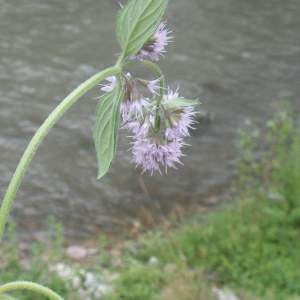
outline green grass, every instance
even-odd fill
[[[175,232],[168,234],[167,238],[157,241],[155,246],[149,248],[140,253],[139,257],[143,262],[150,255],[157,256],[162,265],[173,264],[180,268],[205,268],[206,273],[210,274],[214,284],[230,286],[234,289],[238,287],[249,291],[259,296],[265,296],[270,291],[279,297],[271,299],[285,299],[289,296],[300,295],[300,258],[299,251],[300,247],[299,228],[285,210],[281,203],[273,203],[269,200],[262,200],[258,203],[245,203],[229,211],[209,215],[209,219],[204,225],[201,218]]]
[[[28,260],[29,266],[25,267],[21,264],[17,241],[16,226],[14,223],[9,223],[5,235],[7,242],[1,248],[0,255],[1,259],[0,274],[0,284],[9,282],[22,280],[35,282],[48,287],[53,290],[66,299],[80,299],[73,292],[70,281],[66,281],[59,277],[53,272],[49,270],[49,266],[58,262],[67,261],[67,259],[63,251],[63,245],[64,239],[62,233],[62,227],[61,223],[57,222],[54,217],[49,217],[47,229],[47,238],[44,243],[34,244],[32,248],[30,257]],[[40,294],[25,290],[13,292],[13,295],[16,299],[23,300],[33,299],[38,300],[44,300],[48,298]]]
[[[164,278],[159,269],[150,266],[140,265],[136,265],[129,269],[124,273],[122,275],[118,281],[118,288],[113,295],[108,298],[113,299],[127,299],[128,295],[130,295],[130,300],[152,299],[164,282]]]

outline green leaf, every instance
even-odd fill
[[[122,96],[123,92],[122,86],[118,86],[117,88],[101,97],[98,104],[96,111],[96,118],[94,130],[94,140],[97,154],[98,164],[98,179],[102,177],[106,174],[110,167],[112,163],[116,151],[118,132],[119,124],[120,104],[120,100]]]
[[[181,107],[194,106],[198,104],[198,99],[194,100],[189,100],[184,98],[178,97],[179,98],[175,98],[162,103],[164,107],[165,106],[174,106]]]
[[[118,40],[123,50],[123,58],[138,53],[138,52],[155,31],[160,23],[167,6],[168,0],[130,0],[122,9],[117,15],[116,24],[117,34]]]

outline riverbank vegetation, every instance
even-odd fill
[[[8,241],[1,250],[1,261],[0,283],[12,280],[28,280],[37,281],[50,287],[66,299],[142,300],[203,300],[218,299],[221,292],[231,291],[236,299],[255,300],[296,300],[300,298],[300,119],[293,114],[291,108],[286,104],[282,104],[273,118],[267,122],[265,127],[260,129],[248,119],[245,124],[239,131],[238,147],[240,151],[237,171],[231,191],[229,199],[223,203],[223,208],[211,213],[194,215],[178,224],[171,230],[161,227],[143,234],[135,241],[124,242],[117,254],[108,251],[109,244],[103,236],[97,253],[89,266],[74,266],[65,256],[60,225],[50,220],[48,237],[44,244],[34,246],[31,258],[25,266],[21,262],[17,246],[17,237],[12,224],[8,232]],[[83,295],[84,272],[92,272],[100,284],[105,284],[109,292]],[[57,269],[50,267],[62,262],[72,267],[73,273],[67,279],[57,275]],[[14,294],[18,299],[30,299],[30,292],[19,292]],[[35,299],[46,299],[41,296],[35,295]],[[75,276],[78,280],[74,284]]]

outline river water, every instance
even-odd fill
[[[70,242],[84,241],[104,232],[112,233],[144,224],[151,226],[174,210],[178,215],[187,208],[199,209],[208,197],[213,202],[212,195],[220,193],[230,182],[235,168],[237,128],[242,125],[245,118],[251,118],[261,126],[273,114],[280,100],[289,100],[296,111],[300,112],[300,0],[294,0],[185,0],[171,0],[165,16],[168,21],[168,28],[174,30],[175,40],[167,47],[168,53],[159,62],[167,84],[173,88],[180,86],[180,94],[191,99],[200,98],[201,105],[196,109],[210,112],[213,117],[209,124],[199,123],[186,142],[191,145],[184,150],[187,156],[182,159],[184,166],[179,166],[178,171],[169,169],[167,176],[144,174],[131,163],[129,140],[124,132],[120,132],[118,147],[115,160],[111,169],[103,179],[97,180],[97,162],[92,137],[95,109],[98,101],[93,99],[100,95],[100,87],[95,87],[81,98],[61,119],[49,133],[34,157],[17,194],[10,217],[19,224],[22,240],[37,240],[44,230],[46,217],[51,213],[64,223],[66,236]],[[43,121],[62,99],[83,81],[104,68],[113,65],[120,50],[115,35],[114,21],[119,8],[118,1],[106,0],[97,1],[93,0],[0,0],[0,193],[2,198],[18,162],[29,141]],[[143,70],[137,70],[139,75],[153,80],[152,74]]]

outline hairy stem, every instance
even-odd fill
[[[120,72],[120,68],[117,64],[116,66],[104,70],[93,76],[87,80],[79,86],[64,99],[54,110],[44,122],[36,133],[33,137],[23,155],[16,170],[10,183],[4,198],[0,211],[0,242],[1,242],[3,234],[9,213],[15,196],[21,181],[31,160],[40,144],[46,135],[53,126],[72,104],[85,93],[100,81],[106,78],[106,77]]]
[[[17,299],[10,296],[6,294],[0,294],[0,300],[17,300]]]
[[[0,287],[0,294],[13,290],[18,289],[25,289],[37,292],[42,294],[46,296],[52,300],[65,300],[56,293],[50,289],[39,284],[33,283],[34,282],[22,281],[15,281],[17,282],[13,282],[5,284],[1,286]],[[1,294],[0,297],[2,296]]]

